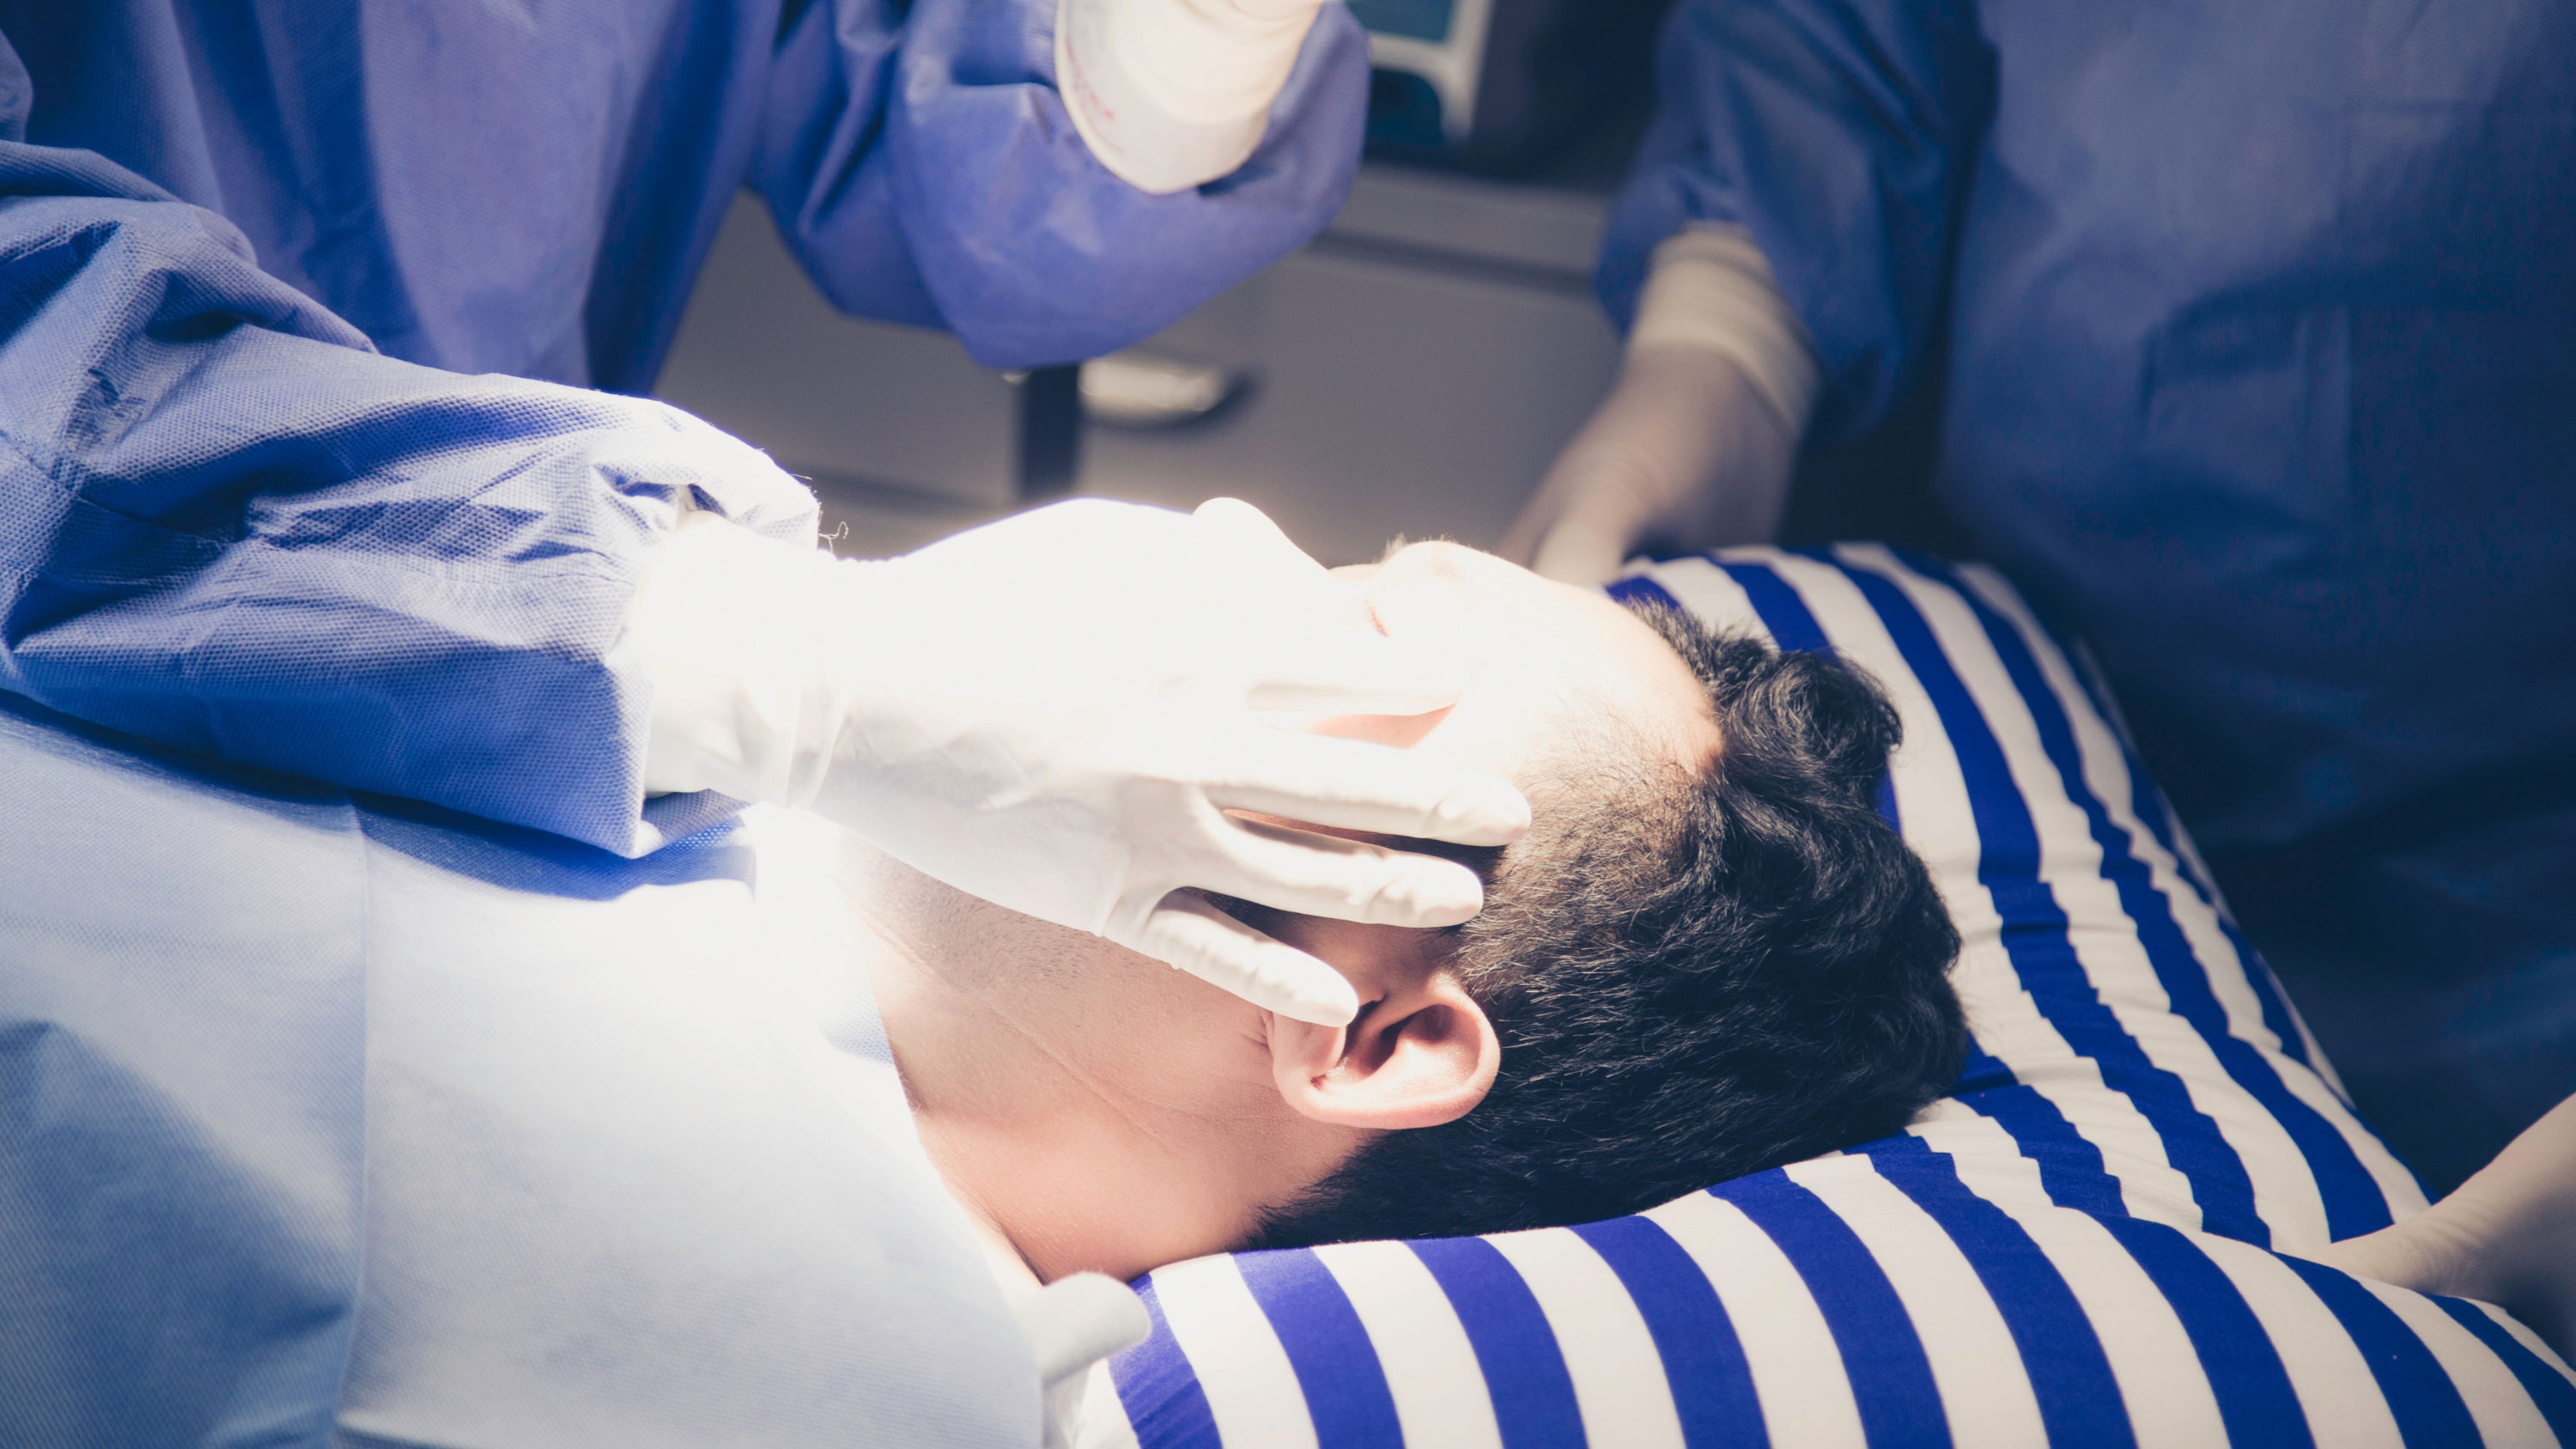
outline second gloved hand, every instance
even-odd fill
[[[1772,539],[1779,526],[1798,445],[1794,432],[1730,359],[1712,352],[1674,349],[1631,353],[1617,385],[1559,457],[1496,551],[1548,578],[1586,586],[1608,581],[1631,555],[1652,546],[1682,552]]]
[[[1558,459],[1497,551],[1545,576],[1580,585],[1611,579],[1631,553],[1651,548],[1683,552],[1773,539],[1780,525],[1800,439],[1822,380],[1804,328],[1776,287],[1771,268],[1748,234],[1733,226],[1696,222],[1658,245],[1638,305],[1619,382]]]
[[[1103,501],[1075,501],[1006,519],[892,561],[845,562],[759,540],[719,520],[695,517],[662,546],[627,635],[657,693],[645,774],[649,791],[703,790],[818,809],[925,874],[1018,912],[1108,937],[1292,1017],[1336,1026],[1352,1018],[1357,997],[1337,971],[1223,914],[1196,892],[1235,896],[1288,911],[1402,926],[1454,925],[1481,908],[1480,880],[1458,863],[1238,817],[1245,811],[1355,831],[1497,846],[1527,828],[1527,802],[1505,781],[1396,749],[1274,727],[1259,712],[1417,714],[1447,706],[1461,687],[1453,663],[1376,631],[1356,591],[1334,579],[1249,505],[1221,499],[1190,515]]]
[[[1108,170],[1143,191],[1160,194],[1188,189],[1232,173],[1256,150],[1267,129],[1269,113],[1322,6],[1322,0],[1058,0],[1055,56],[1058,88],[1071,119],[1093,154]]]

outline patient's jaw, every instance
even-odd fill
[[[873,979],[926,1148],[955,1195],[994,1225],[1043,1280],[1091,1269],[1126,1278],[1171,1261],[1241,1245],[1265,1214],[1327,1177],[1373,1133],[1439,1125],[1473,1109],[1493,1082],[1500,1055],[1494,1027],[1443,963],[1442,934],[1253,911],[1254,923],[1339,967],[1358,987],[1362,1013],[1348,1029],[1328,1029],[1269,1014],[1190,976],[1096,938],[1017,915],[953,891],[853,842],[846,885],[865,926],[880,942]],[[1588,751],[1646,748],[1704,761],[1718,740],[1698,682],[1661,640],[1618,605],[1456,545],[1424,544],[1398,551],[1384,565],[1349,571],[1388,631],[1434,638],[1468,658],[1471,684],[1458,704],[1434,717],[1316,721],[1316,728],[1452,755],[1515,779],[1542,808],[1550,789],[1578,788]],[[1625,732],[1585,728],[1598,719],[1621,719]]]
[[[1170,967],[1088,935],[1004,912],[861,849],[850,884],[870,927],[890,946],[873,968],[879,1002],[926,1149],[954,1194],[989,1221],[1044,1281],[1088,1268],[1126,1278],[1175,1259],[1223,1250],[1250,1236],[1264,1208],[1327,1176],[1364,1138],[1372,1114],[1397,1122],[1430,1109],[1466,1110],[1491,1080],[1496,1051],[1474,1003],[1426,963],[1414,934],[1384,927],[1342,926],[1339,941],[1300,940],[1352,974],[1363,1000],[1356,1051],[1341,1051],[1345,1033],[1274,1017]],[[1411,1031],[1434,1040],[1406,1043],[1404,1014],[1424,1017]]]

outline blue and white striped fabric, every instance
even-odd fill
[[[1086,1446],[1704,1449],[1709,1446],[2373,1446],[2576,1444],[2576,1379],[2530,1332],[2490,1308],[2367,1284],[2293,1256],[2421,1208],[2417,1183],[2354,1115],[2317,1048],[2241,936],[2092,679],[1998,576],[1867,545],[1810,553],[1746,550],[1643,567],[1613,591],[1665,597],[1715,623],[1764,630],[1785,649],[1835,648],[1881,680],[1905,718],[1887,806],[1937,877],[1966,943],[1955,973],[1976,1041],[1958,1088],[1897,1137],[1721,1185],[1635,1216],[1567,1229],[1207,1258],[1156,1271],[1141,1287],[1154,1310],[1153,1338],[1094,1372],[1078,1442]]]

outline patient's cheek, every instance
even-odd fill
[[[1387,973],[1416,971],[1427,965],[1430,942],[1441,933],[1379,924],[1360,923],[1281,912],[1266,926],[1277,939],[1322,959],[1352,978],[1365,989],[1380,983]]]

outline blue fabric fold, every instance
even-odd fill
[[[192,759],[0,697],[0,1171],[0,1443],[27,1449],[163,1444],[488,1446],[613,1440],[629,1445],[921,1443],[1034,1447],[1039,1426],[1035,1368],[961,1215],[900,1131],[900,1094],[858,954],[789,931],[758,901],[746,832],[726,827],[638,861],[528,830]],[[894,1126],[846,1106],[853,1072],[892,1098]]]

